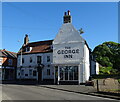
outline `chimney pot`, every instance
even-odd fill
[[[70,11],[68,9],[68,15],[70,15]]]
[[[64,13],[65,17],[67,14],[65,11]]]

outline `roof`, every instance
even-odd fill
[[[22,48],[22,54],[26,54],[39,53],[43,53],[52,52],[52,41],[54,40],[47,40],[45,41],[41,41],[28,43],[27,45],[23,45]],[[30,48],[31,46],[31,51],[26,52],[26,48]],[[21,51],[21,48],[18,53],[19,55]]]
[[[2,50],[0,50],[0,57],[4,57],[13,58],[17,58],[17,53],[8,51],[4,49]]]

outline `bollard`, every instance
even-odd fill
[[[99,92],[99,88],[98,79],[96,80],[97,82],[97,92]]]

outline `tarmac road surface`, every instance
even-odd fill
[[[70,92],[58,90],[46,88],[41,87],[32,85],[17,85],[6,84],[2,85],[2,100],[95,100],[92,102],[111,102],[109,101],[114,102],[118,102],[118,100],[117,100],[106,98],[94,96],[86,95]]]

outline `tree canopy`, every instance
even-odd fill
[[[93,51],[93,53],[92,51],[93,55],[98,63],[104,67],[112,67],[114,69],[118,69],[116,70],[120,71],[120,44],[115,42],[109,41],[110,42],[105,42],[100,45],[96,46]]]

